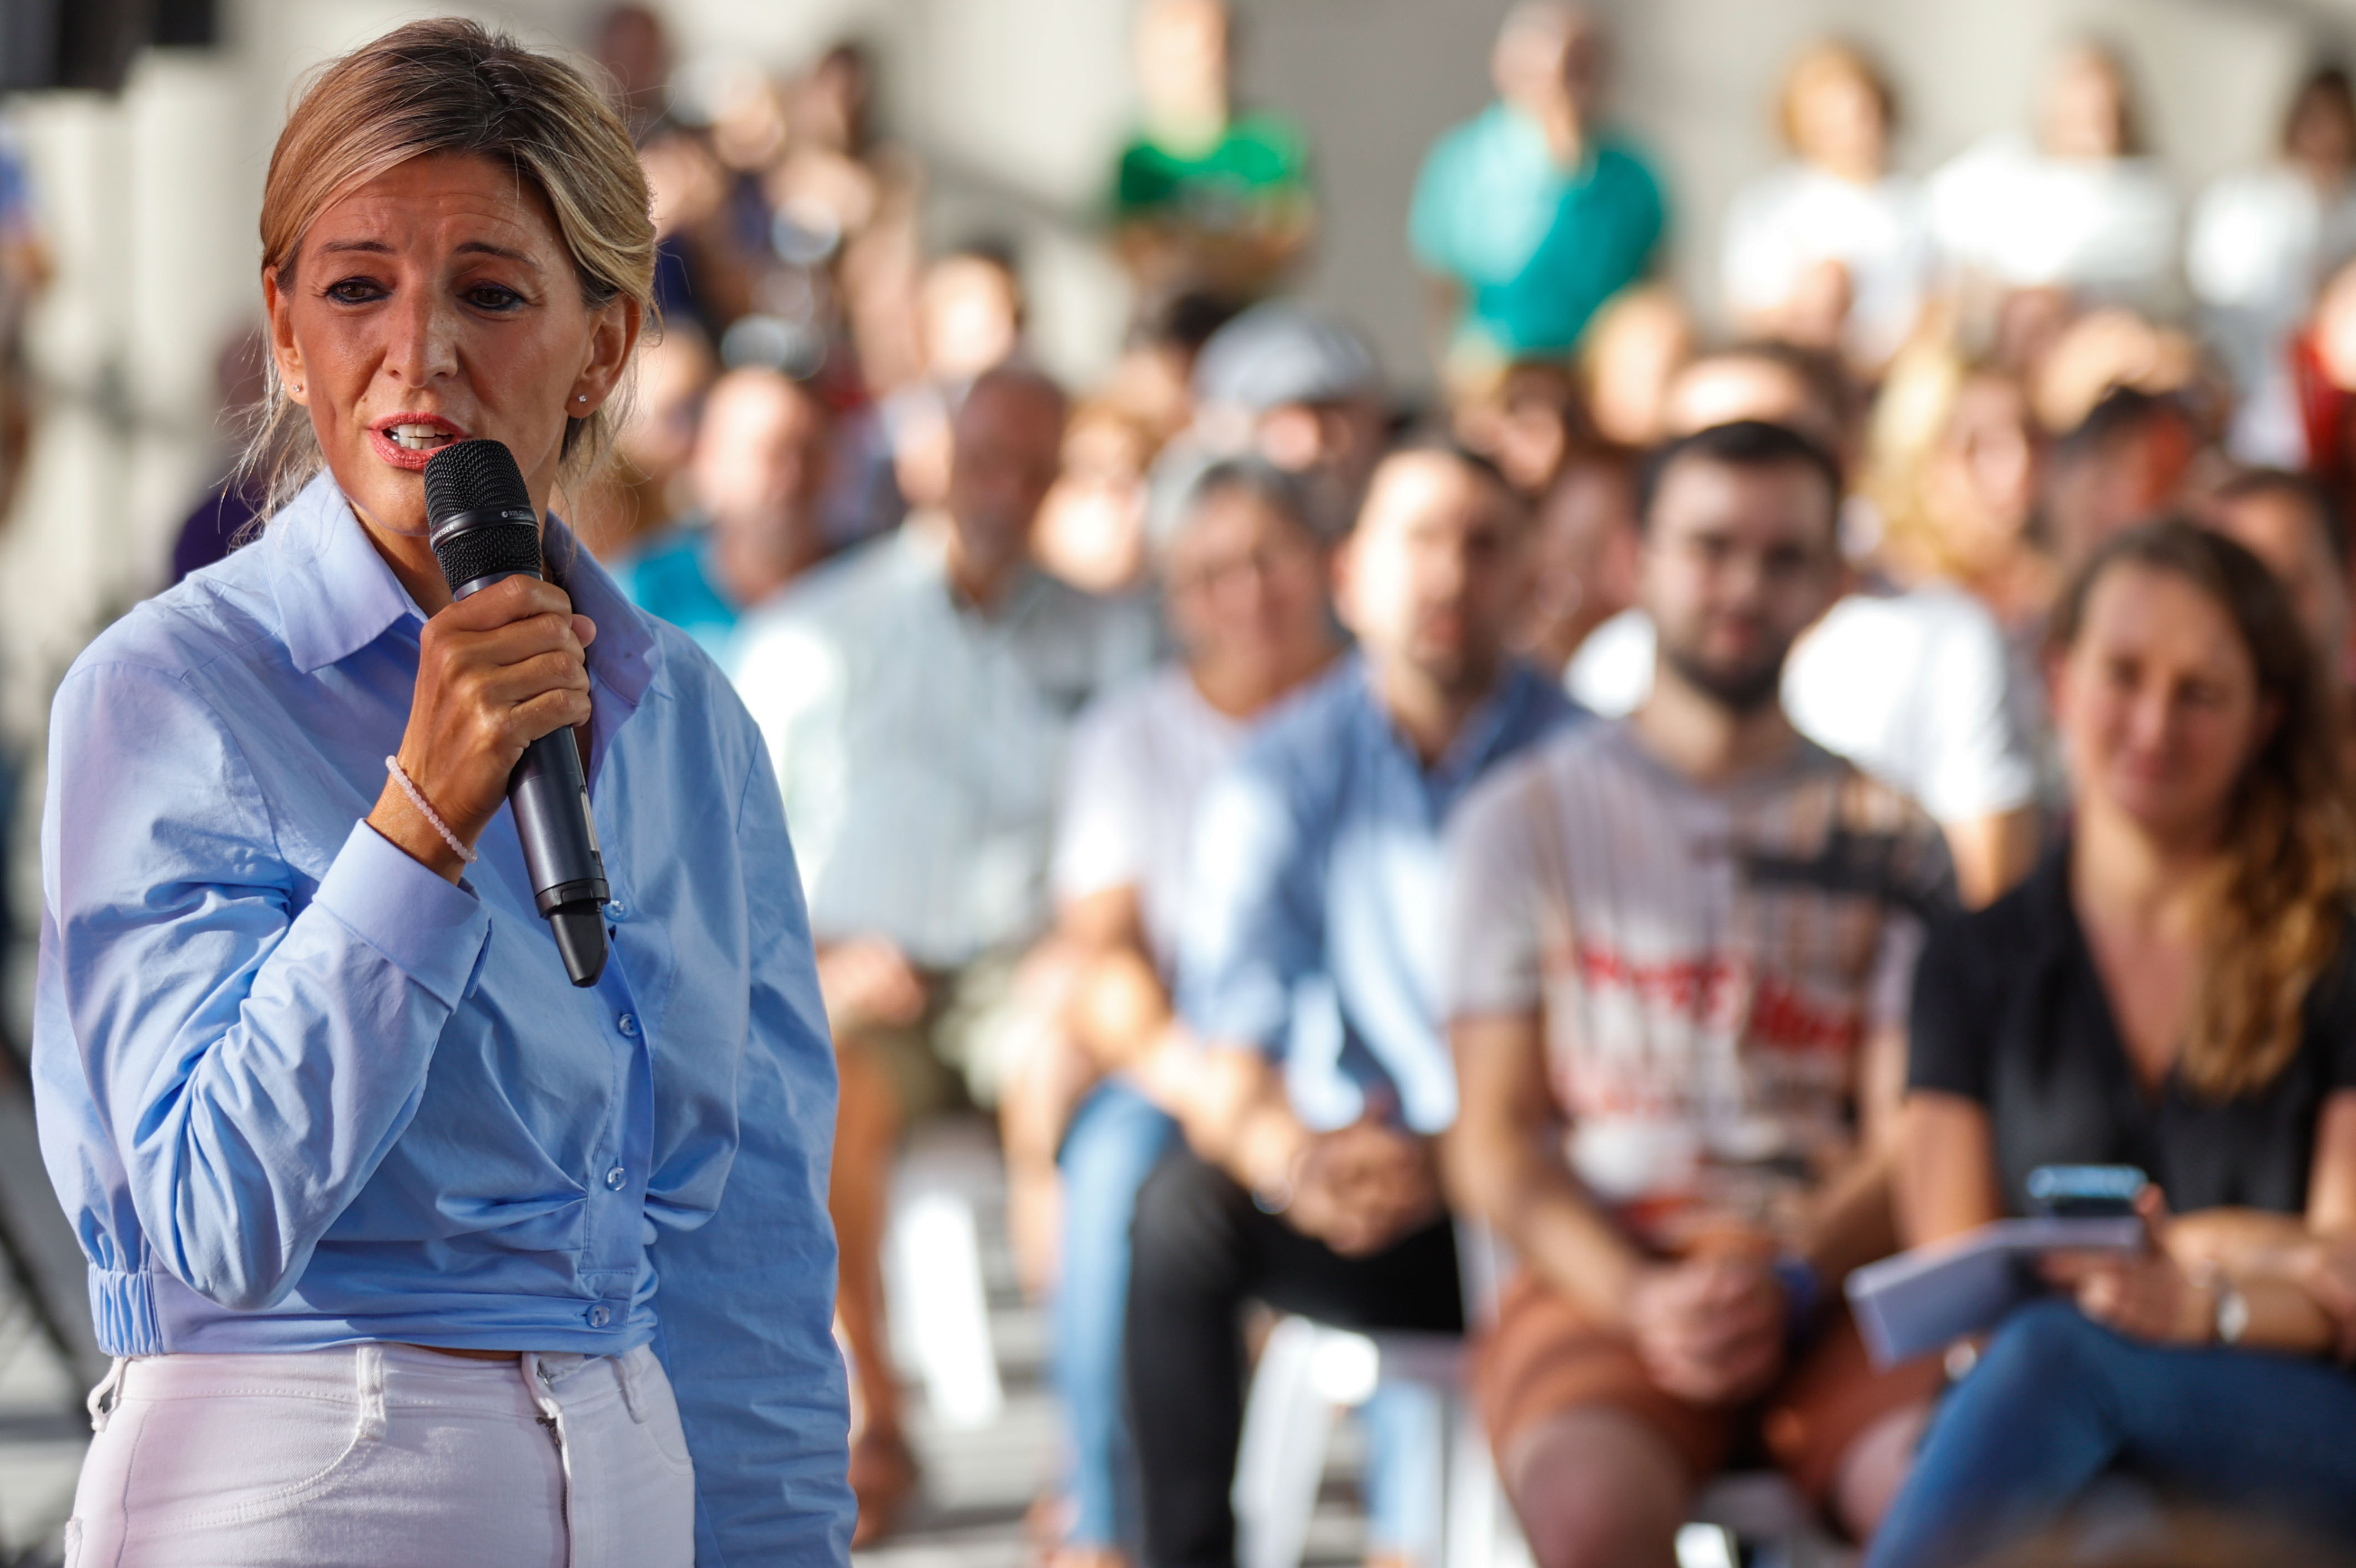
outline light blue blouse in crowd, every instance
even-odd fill
[[[254,543],[125,615],[79,658],[54,700],[42,845],[45,897],[33,1056],[44,1159],[86,1253],[100,1342],[113,1355],[299,1350],[367,1340],[611,1355],[651,1342],[675,1382],[698,1477],[700,1563],[842,1561],[849,1523],[844,1374],[830,1329],[836,1256],[824,1203],[835,1080],[798,875],[766,746],[723,677],[686,635],[632,611],[604,571],[552,520],[549,546],[579,610],[594,619],[591,799],[611,888],[612,959],[595,987],[573,989],[533,904],[510,814],[494,818],[465,884],[447,884],[365,826],[411,708],[423,618],[329,478],[322,476]]]

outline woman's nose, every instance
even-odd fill
[[[2128,736],[2141,749],[2158,749],[2167,746],[2172,735],[2177,710],[2169,693],[2162,687],[2138,692],[2127,709]]]
[[[409,291],[395,298],[394,307],[384,316],[390,336],[383,360],[383,369],[407,385],[423,386],[457,370],[455,312],[452,306],[423,291]]]

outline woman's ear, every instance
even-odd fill
[[[307,382],[300,346],[294,330],[289,297],[281,288],[277,271],[265,268],[262,276],[270,352],[283,385],[291,400],[298,403],[307,403]]]
[[[566,411],[571,417],[587,417],[603,406],[616,386],[643,328],[643,311],[638,300],[622,295],[598,310],[594,317],[587,360],[569,393]]]

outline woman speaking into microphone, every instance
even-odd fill
[[[830,1333],[835,1254],[824,1205],[835,1083],[796,868],[765,746],[721,675],[681,633],[638,617],[547,506],[595,460],[648,307],[655,256],[647,188],[623,125],[573,69],[460,21],[408,26],[327,67],[295,107],[271,160],[260,228],[274,374],[263,433],[281,504],[255,542],[116,622],[80,658],[55,698],[43,839],[45,897],[35,1050],[43,1153],[89,1259],[92,1312],[114,1369],[91,1398],[95,1432],[69,1529],[69,1563],[184,1568],[444,1568],[455,1563],[617,1568],[843,1561],[850,1521],[843,1370]],[[593,986],[575,988],[535,902],[506,790],[528,745],[567,729],[579,745],[607,881],[610,959]],[[428,539],[423,467],[441,446],[479,437],[511,451],[542,525],[546,579],[513,575],[455,604]]]

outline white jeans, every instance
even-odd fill
[[[400,1345],[368,1344],[306,1353],[177,1355],[121,1360],[90,1397],[94,1433],[65,1535],[67,1568],[689,1568],[693,1559],[693,1473],[672,1391],[657,1359],[644,1347],[619,1358],[525,1354],[519,1361],[474,1360]]]

